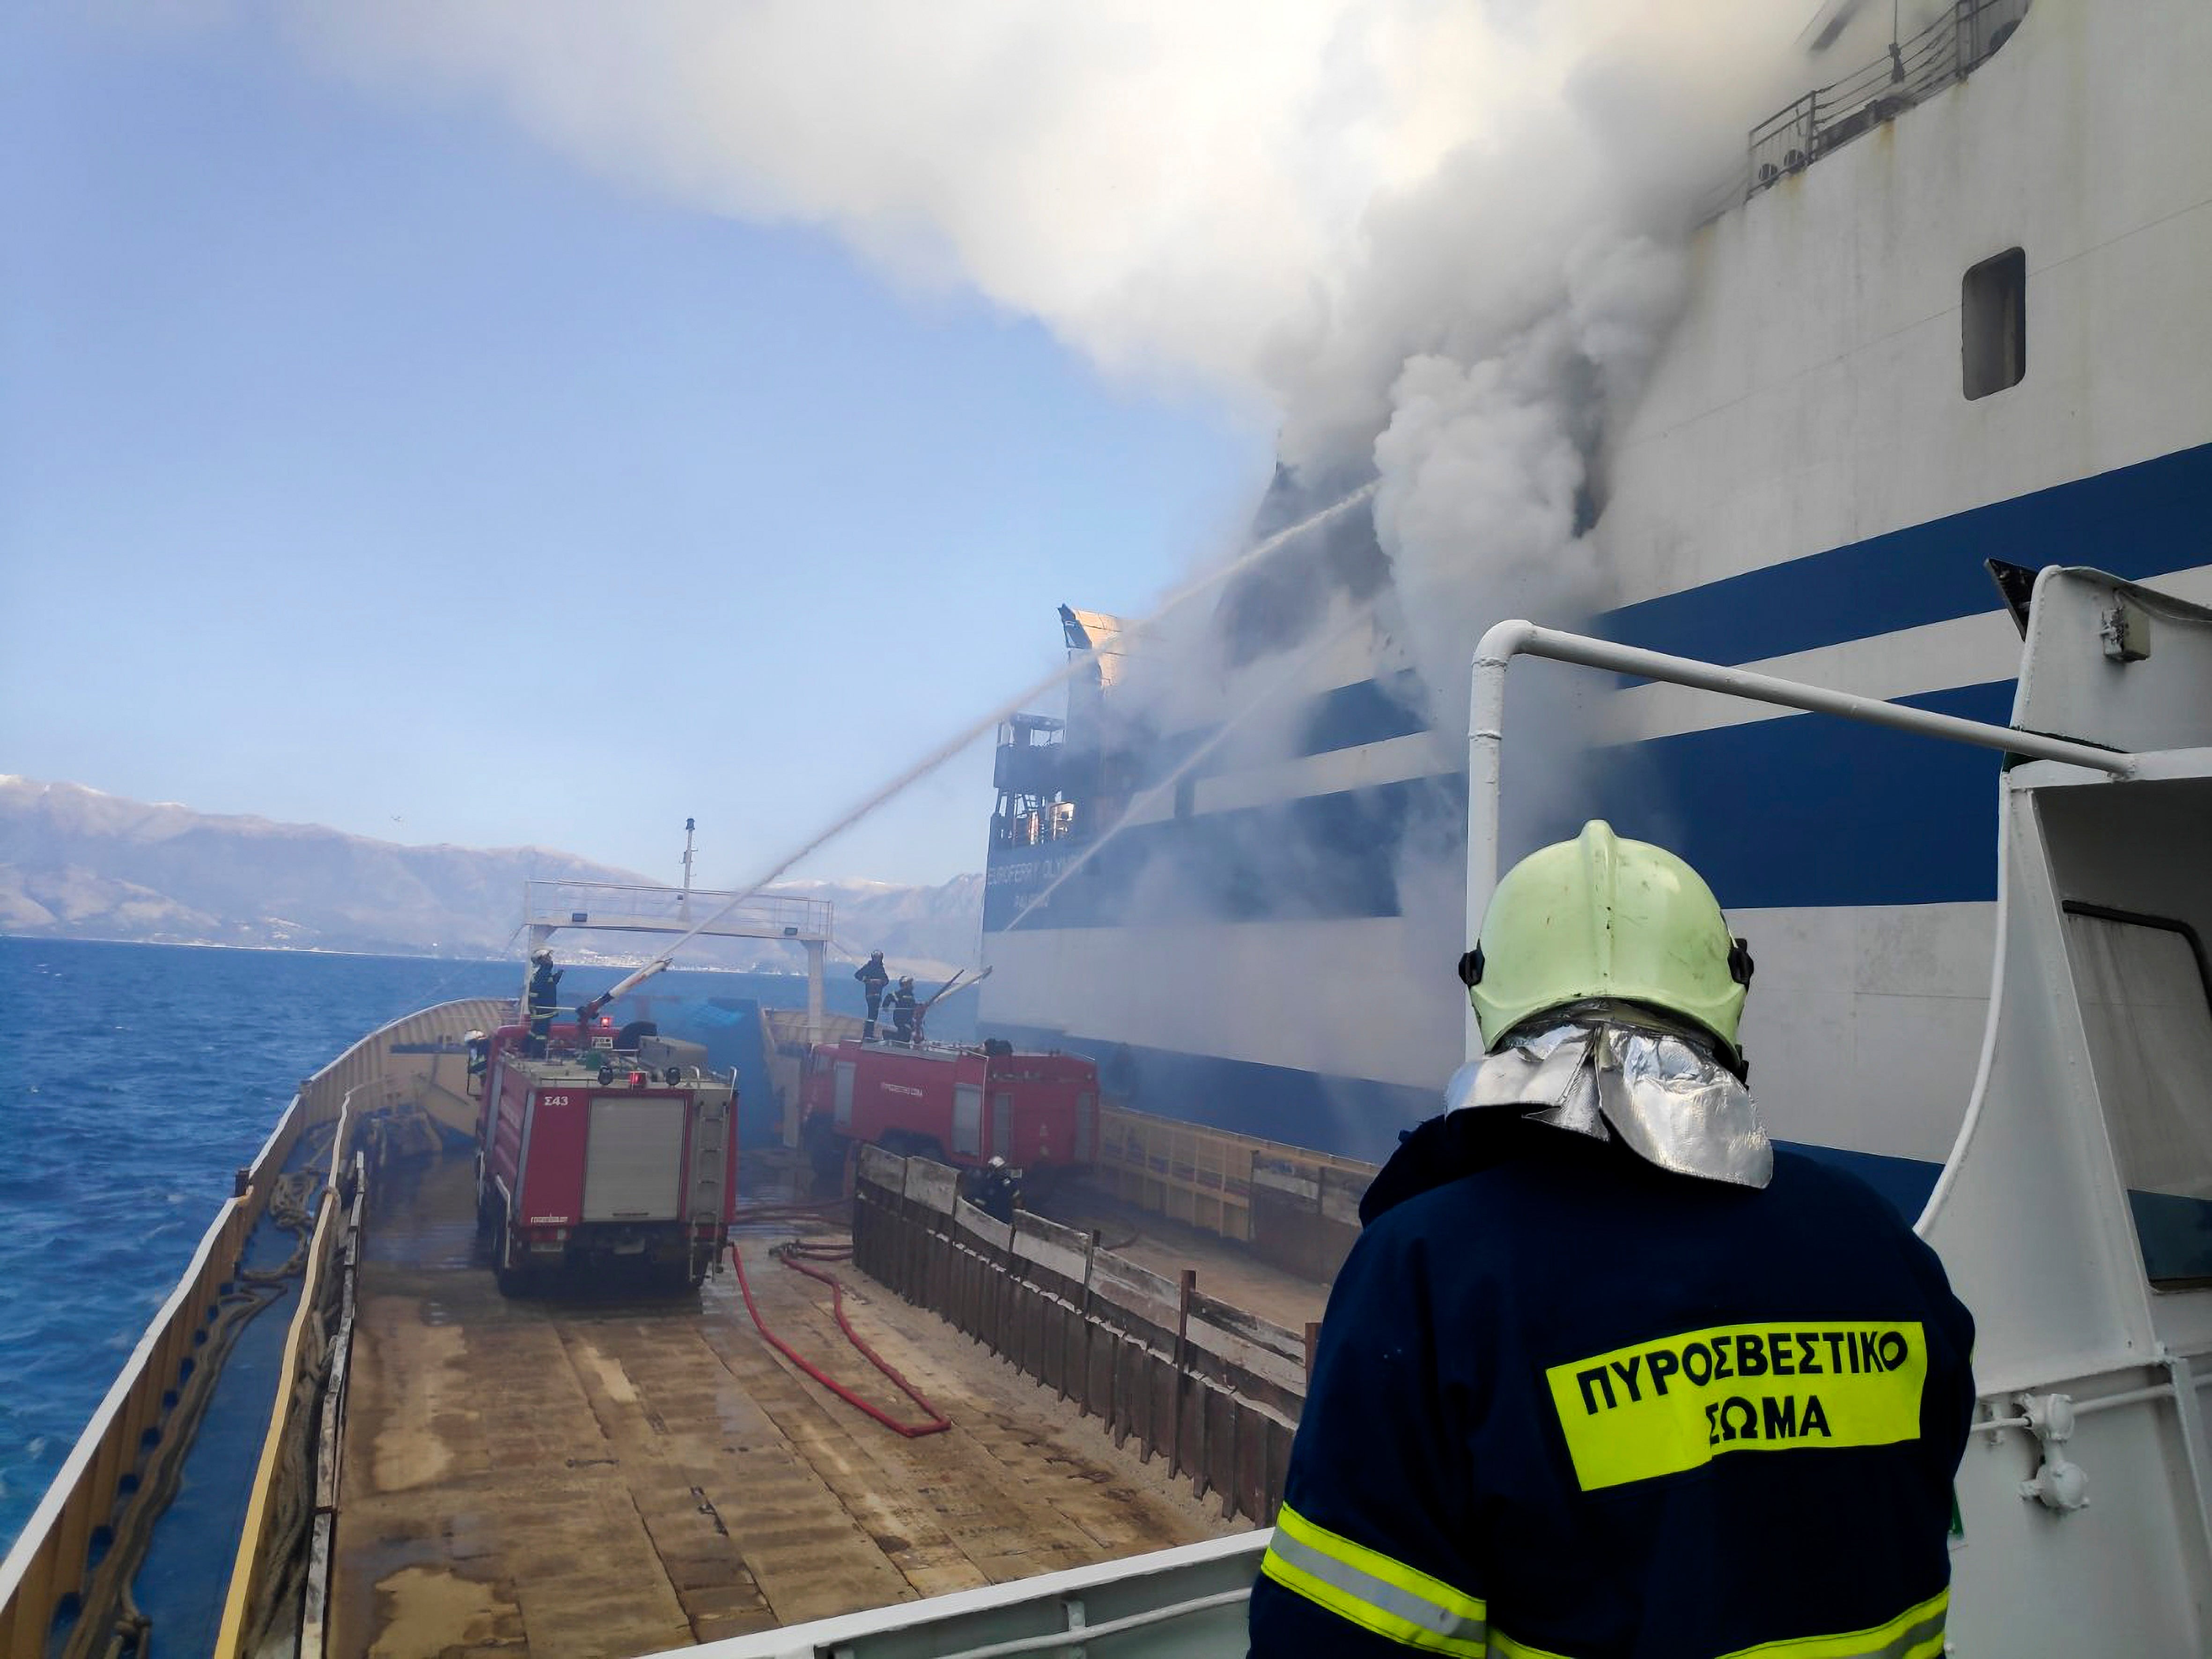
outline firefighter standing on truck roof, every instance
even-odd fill
[[[883,951],[876,949],[853,975],[863,985],[866,1007],[866,1018],[864,1024],[863,1041],[872,1041],[875,1038],[878,1012],[890,977],[885,968]]]
[[[528,985],[527,997],[529,1018],[528,1053],[540,1058],[546,1053],[553,1017],[557,1010],[557,987],[563,971],[555,966],[551,950],[541,947],[532,953],[533,969]]]
[[[915,994],[915,982],[911,976],[902,976],[890,1000],[894,1036],[897,1042],[912,1043],[915,1036],[916,1001]]]
[[[1318,1653],[1382,1656],[1409,1649],[1465,1655],[1802,1659],[1940,1655],[1948,1601],[1951,1487],[1973,1409],[1971,1316],[1951,1293],[1941,1263],[1885,1200],[1851,1176],[1769,1144],[1746,1086],[1737,1029],[1752,963],[1704,882],[1678,857],[1591,822],[1577,840],[1539,849],[1501,880],[1462,970],[1488,1053],[1453,1078],[1443,1113],[1408,1133],[1361,1203],[1364,1230],[1334,1285],[1273,1536],[1249,1604],[1254,1659]]]

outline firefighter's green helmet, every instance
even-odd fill
[[[1461,965],[1487,1051],[1531,1017],[1569,1005],[1598,1000],[1634,1003],[1690,1022],[1720,1040],[1731,1062],[1739,1058],[1738,1029],[1752,968],[1747,950],[1730,933],[1720,906],[1705,881],[1680,857],[1654,844],[1617,837],[1606,822],[1592,820],[1575,840],[1541,848],[1518,862],[1498,881],[1485,915],[1477,945]]]

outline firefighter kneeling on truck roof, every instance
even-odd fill
[[[1592,822],[1576,841],[1539,849],[1504,877],[1462,969],[1488,1053],[1451,1079],[1444,1113],[1409,1133],[1362,1200],[1364,1230],[1334,1285],[1273,1536],[1249,1604],[1253,1655],[1379,1655],[1407,1650],[1544,1659],[1848,1658],[1940,1655],[1948,1602],[1952,1484],[1972,1414],[1972,1317],[1950,1291],[1942,1265],[1887,1201],[1850,1175],[1770,1145],[1747,1091],[1737,1030],[1752,963],[1704,881],[1678,857]]]

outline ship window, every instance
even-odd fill
[[[2149,1279],[2167,1289],[2212,1284],[2212,988],[2200,939],[2186,923],[2068,902],[2069,951],[2096,1081]]]
[[[1975,265],[1966,273],[1962,288],[1963,370],[1965,395],[1970,401],[2008,388],[2024,378],[2026,353],[2025,259],[2022,249],[2014,248]]]

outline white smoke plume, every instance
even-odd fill
[[[1154,384],[1197,384],[1277,413],[1285,462],[1304,470],[1359,459],[1398,411],[1396,389],[1433,398],[1436,357],[1470,371],[1557,310],[1573,263],[1602,264],[1605,244],[1679,229],[1688,196],[1722,171],[1799,21],[1757,0],[1215,0],[1191,7],[1123,0],[1061,7],[1023,0],[332,0],[278,15],[312,54],[349,74],[421,94],[495,100],[533,134],[595,169],[714,211],[823,225],[911,283],[963,284],[1042,322],[1109,373]],[[1601,368],[1649,349],[1647,313],[1577,319]],[[1391,465],[1419,448],[1418,417],[1392,444]]]
[[[1689,228],[1713,186],[1743,163],[1746,128],[1810,83],[1794,44],[1814,7],[1752,0],[326,0],[275,16],[319,62],[384,89],[501,106],[536,137],[599,173],[710,211],[826,228],[907,284],[964,287],[1042,323],[1110,376],[1149,389],[1201,390],[1276,420],[1281,468],[1255,539],[1362,489],[1372,495],[1185,614],[1153,618],[1152,658],[1116,694],[1130,724],[1161,733],[1236,727],[1206,765],[1296,761],[1301,715],[1279,690],[1280,665],[1334,644],[1349,617],[1369,628],[1372,672],[1411,665],[1444,746],[1464,732],[1468,652],[1486,623],[1518,611],[1565,622],[1607,599],[1601,539],[1605,441],[1636,398],[1686,289]],[[1397,884],[1412,984],[1432,983],[1459,951],[1459,862],[1448,789],[1399,840]],[[1124,872],[1155,910],[1197,914],[1262,870],[1279,890],[1326,895],[1344,878],[1351,826],[1334,845],[1216,848],[1209,867]],[[1440,1079],[1456,1056],[1450,998],[1405,1070]],[[1267,977],[1189,964],[1188,1006],[1220,1007],[1233,982]],[[1166,960],[1121,977],[1169,986]],[[1326,963],[1271,964],[1317,977]]]

